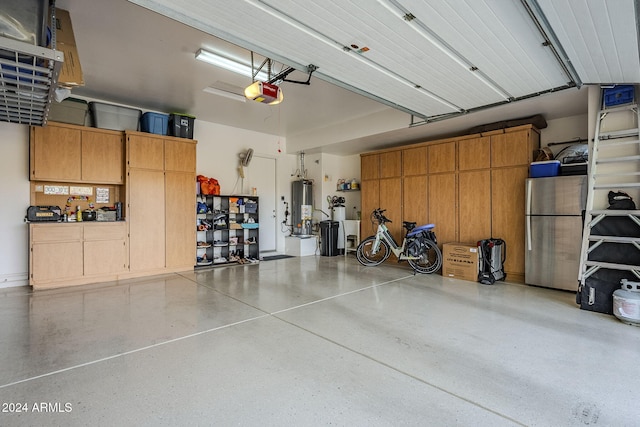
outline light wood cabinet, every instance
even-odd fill
[[[160,270],[165,267],[165,203],[164,172],[160,171],[131,169],[128,174],[127,192],[128,196],[127,208],[128,212],[127,219],[129,227],[130,269],[133,272]]]
[[[391,203],[398,203],[391,194],[395,191],[402,194],[400,211],[402,220],[435,224],[435,231],[440,245],[447,242],[473,242],[491,237],[504,239],[507,243],[507,258],[505,269],[511,281],[524,282],[524,181],[528,175],[528,167],[533,158],[533,152],[539,148],[539,132],[531,125],[518,127],[452,139],[432,141],[404,147],[397,150],[387,150],[362,156],[363,185],[362,204],[364,224],[371,210],[379,206],[388,209],[388,217],[395,221],[398,213],[389,211]],[[391,165],[384,174],[388,176],[402,172],[402,192],[380,178],[382,174],[373,173],[375,163],[381,172],[383,163]],[[363,225],[363,237],[371,234],[367,227]],[[394,237],[400,237],[401,233],[394,229]]]
[[[363,155],[361,158],[361,181],[376,179],[380,178],[379,177],[380,163],[380,159],[378,154],[372,154],[368,155]]]
[[[456,170],[456,144],[455,140],[450,142],[428,145],[428,169],[430,174],[446,172],[452,172]]]
[[[129,228],[129,255],[131,272],[140,272],[156,273],[192,269],[196,259],[195,196],[196,141],[190,139],[178,138],[135,132],[127,132],[127,201]]]
[[[428,173],[428,150],[426,146],[411,148],[402,150],[402,164],[403,176],[424,175]]]
[[[458,213],[459,227],[458,238],[460,242],[473,243],[491,237],[492,230],[491,221],[492,199],[492,193],[491,170],[485,170],[460,172],[459,177],[458,200]]]
[[[116,280],[128,270],[126,243],[126,226],[124,222],[113,223],[85,222],[84,223],[40,224],[29,224],[30,244],[30,269],[29,280],[34,289],[41,289],[80,285],[99,281]]]
[[[168,171],[165,174],[166,219],[166,267],[171,268],[187,267],[194,265],[196,257],[196,228],[194,219],[195,205],[196,207],[195,181],[193,173],[172,172]],[[194,149],[196,145],[190,144]],[[189,205],[193,209],[188,209]]]
[[[46,127],[30,127],[30,179],[43,181],[91,183],[98,184],[124,184],[124,149],[122,132],[88,128],[80,126],[50,122]]]
[[[377,180],[363,180],[361,183],[361,213],[362,217],[361,226],[361,237],[365,238],[375,233],[375,229],[372,229],[370,218],[372,211],[380,206],[380,182]]]
[[[532,162],[533,151],[539,148],[539,133],[534,129],[528,126],[504,130],[505,132],[491,135],[491,167],[503,167],[521,165],[528,165]]]
[[[401,176],[402,172],[402,153],[400,150],[395,150],[397,151],[384,152],[380,154],[380,178],[386,178],[397,177]]]
[[[30,127],[30,180],[37,180],[68,181],[77,182],[81,181],[81,155],[82,137],[80,129],[74,127],[60,126],[51,123],[45,127]]]
[[[491,146],[490,137],[486,136],[484,137],[477,137],[458,140],[458,169],[461,171],[491,168]]]
[[[422,225],[429,222],[428,199],[428,176],[424,175],[418,175],[403,178],[403,221],[412,221],[417,223],[417,225]]]
[[[401,178],[389,178],[385,179],[380,179],[380,207],[386,211],[384,215],[393,222],[386,225],[398,244],[401,244],[403,236],[402,217],[402,183]]]
[[[492,233],[494,238],[502,238],[506,244],[506,261],[504,267],[508,277],[513,281],[524,282],[524,268],[525,248],[524,244],[525,228],[524,208],[525,204],[525,183],[528,176],[528,166],[516,167],[495,169],[491,171],[492,189]]]
[[[446,242],[453,242],[458,241],[457,234],[457,186],[455,173],[448,173],[446,174],[435,174],[429,176],[429,191],[428,195],[429,217],[429,222],[435,224],[435,232],[438,240],[439,246]]]
[[[82,135],[81,175],[82,181],[96,183],[111,183],[120,184],[124,183],[124,143],[122,133],[108,133],[83,130]]]

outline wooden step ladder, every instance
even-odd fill
[[[589,254],[603,243],[628,244],[630,250],[640,250],[640,237],[595,235],[591,231],[594,226],[606,217],[628,217],[640,227],[640,210],[620,210],[594,209],[594,204],[604,204],[601,200],[611,191],[627,191],[631,189],[640,189],[640,113],[637,104],[629,104],[610,108],[604,108],[598,112],[593,148],[590,157],[588,175],[588,190],[580,259],[579,282],[582,287],[586,279],[601,268],[616,270],[630,271],[640,279],[640,265],[633,265],[589,260]],[[606,117],[614,121],[629,120],[629,114],[634,114],[635,127],[612,131],[604,131],[603,126]],[[600,168],[610,169],[601,173]]]

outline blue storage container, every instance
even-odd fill
[[[632,85],[617,85],[612,88],[608,88],[604,89],[603,94],[603,101],[604,107],[608,107],[620,105],[634,102],[635,87]]]
[[[144,132],[162,135],[167,135],[169,115],[165,114],[151,112],[147,112],[142,115],[140,125],[141,131]]]
[[[530,178],[546,177],[550,177],[557,176],[560,174],[560,160],[551,160],[549,161],[533,162],[530,166]]]

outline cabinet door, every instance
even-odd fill
[[[429,223],[428,200],[428,178],[425,174],[421,176],[404,177],[403,182],[403,221],[413,221],[420,225]]]
[[[95,183],[111,183],[120,184],[124,182],[124,151],[123,138],[122,134],[106,133],[91,131],[82,131],[82,180]]]
[[[452,172],[456,170],[456,141],[446,143],[436,144],[428,146],[428,165],[429,173]]]
[[[51,124],[45,127],[31,127],[30,158],[31,180],[71,181],[76,182],[81,181],[81,131],[76,128],[66,127]]]
[[[165,204],[164,175],[163,171],[143,170],[130,170],[128,180],[128,191],[129,195],[127,220],[129,224],[130,244],[130,271],[144,271],[164,268],[165,264]],[[192,216],[196,208],[192,206],[189,212]]]
[[[380,206],[380,198],[379,194],[380,190],[380,185],[379,180],[367,180],[361,182],[361,237],[364,238],[375,234],[375,229],[371,224],[370,218],[372,211]]]
[[[435,230],[439,246],[444,243],[457,241],[457,218],[456,203],[457,199],[456,182],[456,176],[453,172],[448,174],[438,174],[429,176],[429,195],[428,199],[429,215],[429,222],[435,223]]]
[[[469,170],[490,168],[491,164],[491,148],[490,137],[480,137],[476,138],[464,139],[458,141],[458,166],[459,170]]]
[[[491,238],[491,173],[488,169],[470,172],[459,172],[459,179],[458,203],[459,209],[459,242],[472,243],[482,239]]]
[[[128,166],[132,168],[150,169],[157,170],[164,170],[164,143],[162,138],[135,134],[127,134],[127,141]]]
[[[525,226],[524,210],[525,206],[525,182],[528,176],[528,166],[505,168],[492,170],[492,237],[504,239],[506,243],[506,260],[504,268],[507,273],[513,275],[512,280],[520,281],[524,280],[524,264],[525,250],[524,246]],[[579,239],[580,235],[575,237]]]
[[[80,278],[83,276],[83,249],[81,240],[75,241],[33,243],[31,249],[31,278],[32,284],[69,279]]]
[[[84,241],[84,272],[85,276],[96,275],[112,274],[126,271],[127,263],[126,244],[125,240],[107,240],[103,241]]]
[[[192,140],[171,140],[167,139],[165,142],[165,171],[175,171],[196,173],[196,143]]]
[[[426,146],[422,147],[419,147],[403,150],[402,155],[402,167],[404,176],[420,175],[424,175],[428,173],[428,159],[427,155],[428,151]]]
[[[192,269],[196,258],[196,230],[194,218],[196,199],[194,188],[195,177],[194,173],[166,172],[165,179],[166,215],[166,266],[170,268],[183,267]]]
[[[533,148],[529,145],[530,130],[524,130],[515,132],[508,132],[491,136],[491,167],[499,167],[521,165],[528,165],[531,161]]]
[[[373,154],[371,155],[365,155],[361,156],[361,180],[365,180],[378,179],[379,177],[379,168],[380,170],[379,155],[377,154]]]
[[[84,276],[120,273],[126,271],[128,267],[128,255],[126,243],[126,224],[121,222],[116,223],[85,223],[84,227]]]
[[[384,178],[397,177],[401,176],[402,172],[402,151],[398,150],[399,151],[386,152],[380,154],[380,178]]]
[[[384,215],[393,222],[386,225],[398,244],[402,244],[402,238],[404,237],[402,223],[402,183],[401,178],[380,179],[380,207],[386,210]]]

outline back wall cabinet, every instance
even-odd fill
[[[423,223],[434,222],[439,244],[456,241],[471,243],[491,237],[504,239],[507,246],[506,272],[510,281],[524,283],[524,188],[529,166],[533,159],[534,151],[540,148],[540,135],[538,130],[529,124],[485,133],[432,141],[368,153],[361,154],[362,198],[363,220],[361,234],[367,236],[372,234],[367,217],[373,209],[379,207],[388,209],[388,216],[400,228],[393,231],[394,237],[402,239],[401,220]]]

